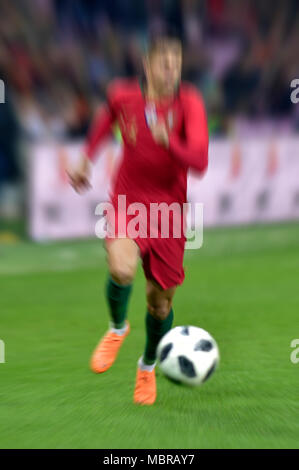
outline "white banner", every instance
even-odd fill
[[[224,140],[211,141],[209,151],[209,169],[202,179],[191,172],[188,179],[188,201],[193,202],[200,202],[204,204],[204,226],[213,226],[241,224],[299,219],[299,137],[279,139],[264,139],[244,141]],[[95,226],[98,219],[94,212],[97,204],[108,199],[110,183],[119,163],[121,152],[120,144],[108,142],[102,149],[93,170],[91,182],[93,189],[80,196],[69,186],[65,170],[69,164],[74,164],[80,153],[81,144],[36,144],[30,151],[29,196],[30,219],[29,224],[30,235],[33,239],[38,240],[95,236]]]
[[[245,224],[260,222],[290,220],[299,218],[299,138],[294,138],[272,140],[266,139],[243,141],[224,140],[212,142],[209,150],[210,162],[208,171],[202,181],[190,174],[189,181],[189,200],[193,202],[198,201],[204,203],[204,222],[206,226]]]
[[[30,160],[29,181],[29,235],[37,241],[55,239],[95,236],[95,225],[98,219],[95,213],[95,209],[99,202],[108,200],[111,179],[116,170],[122,148],[118,144],[109,142],[103,147],[92,172],[91,179],[92,188],[82,195],[77,194],[69,184],[66,169],[74,166],[80,155],[82,144],[66,144],[62,145],[57,143],[39,144],[30,149],[29,156]]]

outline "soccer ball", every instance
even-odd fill
[[[158,365],[166,377],[176,382],[194,386],[199,385],[206,381],[216,369],[220,359],[218,346],[213,337],[206,330],[193,326],[177,326],[164,335],[160,341],[157,348]]]

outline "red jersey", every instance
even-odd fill
[[[176,95],[172,98],[153,103],[147,102],[138,79],[120,79],[112,82],[108,89],[106,107],[100,111],[93,124],[87,140],[85,151],[88,158],[93,159],[97,147],[109,134],[114,123],[118,122],[123,140],[123,156],[114,182],[112,200],[119,195],[126,195],[127,203],[141,202],[145,204],[152,202],[177,202],[181,204],[186,202],[187,180],[187,169],[191,168],[201,173],[206,170],[208,163],[208,134],[206,114],[201,96],[197,90],[190,84],[182,83]],[[154,141],[148,124],[149,119],[163,119],[168,127],[169,135],[169,147],[165,148]]]

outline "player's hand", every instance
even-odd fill
[[[90,165],[89,161],[87,157],[83,155],[77,167],[73,169],[68,169],[67,172],[71,186],[75,189],[75,191],[79,193],[83,192],[91,187],[89,180],[90,176]]]
[[[158,121],[157,123],[152,125],[150,129],[152,134],[153,138],[157,144],[162,145],[167,148],[168,148],[169,144],[169,140],[168,133],[166,125],[164,121]]]

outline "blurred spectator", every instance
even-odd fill
[[[287,119],[289,130],[298,130],[298,116],[289,98],[291,80],[299,75],[298,62],[299,24],[297,0],[270,0],[261,2],[257,0],[147,0],[88,0],[2,0],[0,6],[0,64],[10,85],[24,135],[32,139],[81,137],[85,135],[96,104],[105,98],[105,90],[108,83],[115,76],[132,76],[141,73],[140,53],[149,35],[164,33],[170,25],[175,27],[184,41],[184,78],[194,82],[201,90],[207,105],[211,134],[227,133],[242,118]],[[1,108],[2,121],[9,108]]]
[[[16,187],[19,180],[20,174],[17,155],[19,139],[19,128],[13,105],[12,105],[10,97],[6,86],[5,93],[5,102],[0,104],[1,108],[0,117],[0,216],[15,217],[18,205],[16,199],[17,190]]]

